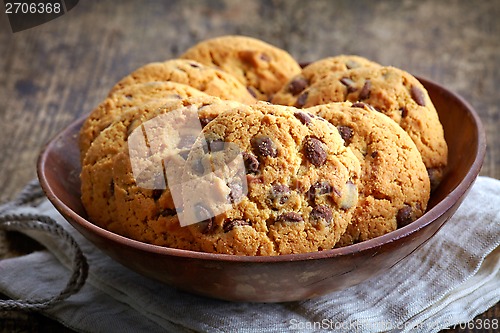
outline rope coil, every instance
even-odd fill
[[[44,232],[56,238],[69,246],[71,262],[71,275],[64,289],[58,294],[50,298],[35,300],[0,300],[0,310],[7,311],[17,310],[30,311],[37,311],[51,307],[79,291],[85,283],[88,273],[88,264],[86,259],[78,244],[72,236],[52,218],[48,216],[35,214],[13,214],[3,213],[11,208],[29,204],[44,196],[37,182],[33,181],[27,186],[14,201],[0,206],[0,228],[9,231],[21,231],[32,230]]]

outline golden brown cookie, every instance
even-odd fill
[[[215,38],[203,41],[187,50],[180,58],[195,60],[206,65],[216,66],[237,78],[256,98],[260,100],[269,101],[276,92],[293,76],[301,72],[300,66],[289,53],[265,42],[251,37],[229,35]]]
[[[342,72],[334,73],[303,90],[296,98],[292,104],[298,107],[307,107],[329,103],[348,101],[355,102],[360,101],[369,104],[395,121],[410,135],[422,156],[431,180],[431,185],[433,189],[438,185],[444,174],[447,163],[448,151],[443,129],[436,110],[425,88],[417,79],[405,71],[392,67],[361,67]]]
[[[197,250],[197,246],[188,230],[180,227],[169,184],[161,181],[165,179],[162,170],[165,165],[181,165],[189,152],[190,145],[203,126],[220,113],[240,104],[236,102],[224,101],[215,97],[207,96],[180,100],[176,99],[159,100],[127,110],[120,117],[98,135],[90,147],[83,161],[81,176],[82,202],[91,221],[108,230],[143,242],[172,247]],[[155,120],[168,121],[165,117],[173,113],[184,114],[186,110],[198,114],[200,129],[194,134],[188,127],[185,134],[180,130],[177,135],[162,135],[157,130],[161,128]],[[144,132],[147,139],[142,142],[136,139],[141,137]],[[168,122],[175,127],[178,121]],[[150,179],[156,186],[149,186]],[[167,151],[165,147],[174,147]],[[151,176],[144,180],[144,175]]]
[[[187,85],[175,82],[160,81],[158,82],[147,82],[127,85],[111,94],[93,110],[85,121],[80,131],[79,143],[82,160],[94,139],[98,136],[100,132],[108,126],[127,109],[133,107],[141,105],[150,100],[172,98],[180,99],[198,96],[209,96],[198,90]]]
[[[257,100],[249,93],[245,86],[240,83],[235,77],[219,69],[209,66],[207,66],[193,60],[179,59],[174,59],[163,62],[154,62],[141,67],[125,77],[116,84],[111,90],[110,94],[128,85],[144,82],[159,81],[171,81],[185,84],[197,89],[207,94],[221,98],[221,99],[230,100],[251,104]]]
[[[360,169],[359,162],[350,149],[345,146],[336,128],[324,120],[296,109],[259,103],[226,111],[205,127],[199,140],[206,140],[206,149],[192,150],[187,160],[183,181],[187,188],[182,188],[185,198],[184,217],[196,223],[188,226],[196,242],[203,251],[209,252],[242,255],[273,255],[308,252],[332,248],[346,229],[357,201],[357,186]],[[243,167],[240,174],[231,169],[222,177],[214,170],[223,170],[220,160],[228,163],[235,160],[240,155]],[[245,185],[239,181],[246,178]]]
[[[354,55],[341,55],[325,58],[311,63],[302,69],[301,73],[292,78],[273,96],[272,103],[284,105],[294,105],[299,94],[304,90],[311,85],[333,73],[340,72],[355,68],[364,67],[378,67],[380,65],[363,57]]]
[[[425,212],[430,193],[430,184],[428,175],[424,164],[417,148],[407,133],[391,119],[363,103],[333,103],[312,107],[305,110],[323,118],[336,126],[344,141],[344,145],[352,150],[360,162],[361,166],[361,173],[359,185],[359,200],[351,223],[337,245],[344,246],[377,237],[409,224],[421,216]]]

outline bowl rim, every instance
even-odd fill
[[[81,117],[71,123],[52,138],[41,151],[37,163],[37,172],[40,184],[47,197],[58,211],[65,217],[69,217],[69,224],[77,223],[81,227],[87,229],[103,238],[127,247],[157,255],[164,255],[187,259],[194,259],[210,261],[217,261],[251,263],[292,262],[297,261],[314,260],[344,256],[354,255],[361,252],[374,249],[393,242],[410,235],[425,227],[448,211],[453,205],[465,195],[478,176],[483,163],[486,151],[486,139],[483,125],[478,115],[472,106],[458,94],[429,79],[416,76],[419,81],[426,87],[431,86],[450,95],[466,108],[478,133],[478,140],[475,148],[477,152],[471,167],[461,182],[442,200],[429,210],[421,217],[404,227],[375,238],[348,246],[326,250],[313,252],[272,256],[249,256],[200,252],[166,247],[142,242],[111,232],[96,225],[81,216],[66,205],[54,192],[51,185],[46,176],[46,166],[49,153],[57,140],[72,128],[79,125],[87,116]]]

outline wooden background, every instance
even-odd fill
[[[478,112],[485,126],[488,142],[486,157],[481,174],[500,179],[500,92],[500,1],[444,1],[422,0],[390,1],[284,1],[254,0],[221,1],[109,1],[82,1],[66,15],[36,28],[12,34],[3,6],[0,20],[0,201],[8,200],[30,180],[36,176],[35,165],[39,151],[50,138],[76,118],[91,111],[107,93],[108,89],[124,75],[145,63],[173,58],[198,41],[223,34],[243,34],[259,38],[287,50],[297,59],[304,62],[339,54],[359,54],[386,65],[394,65],[417,75],[431,79],[462,95]],[[0,332],[67,332],[64,327],[40,315],[7,312],[0,317]],[[20,254],[31,246],[26,246],[27,240],[14,234],[0,234],[0,258]],[[500,306],[498,305],[477,318],[500,318]],[[446,332],[486,332],[482,330],[456,330]]]

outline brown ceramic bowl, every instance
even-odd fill
[[[263,257],[251,257],[204,253],[156,246],[129,239],[105,230],[88,221],[80,200],[80,166],[77,136],[84,119],[76,121],[49,142],[41,154],[38,163],[38,173],[41,184],[48,198],[66,219],[84,236],[112,258],[135,271],[185,291],[216,298],[235,301],[275,302],[301,300],[325,294],[355,285],[385,271],[404,259],[433,236],[454,213],[465,197],[479,173],[485,154],[485,134],[479,118],[470,105],[460,97],[437,84],[427,80],[420,79],[428,91],[439,113],[449,147],[449,171],[437,190],[433,193],[428,210],[422,217],[405,227],[380,237],[347,247],[310,253]]]

